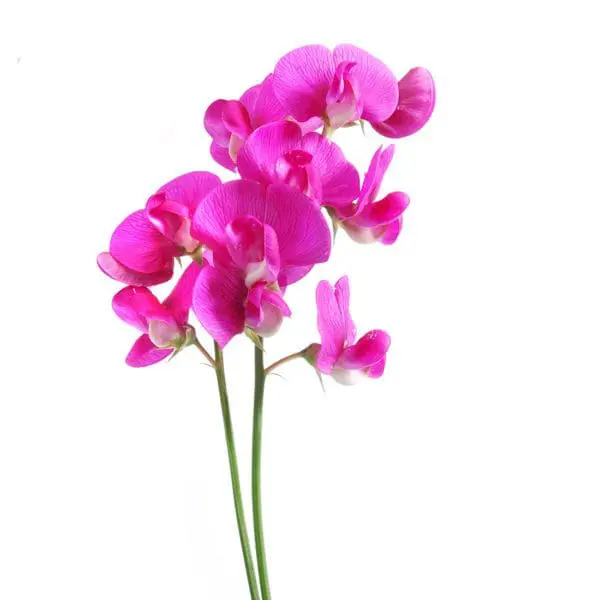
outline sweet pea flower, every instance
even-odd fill
[[[308,45],[292,51],[279,60],[274,71],[273,89],[280,102],[296,120],[303,121],[315,117],[321,117],[329,127],[334,129],[360,119],[375,123],[383,122],[390,117],[398,105],[398,87],[396,78],[386,65],[365,51],[350,44],[342,44],[334,48],[333,52],[323,45]]]
[[[434,109],[436,96],[433,78],[427,68],[417,67],[410,70],[398,83],[398,104],[393,113],[384,121],[372,124],[375,130],[385,137],[394,138],[400,138],[408,136],[420,130],[429,119]]]
[[[330,375],[337,381],[345,385],[352,385],[365,376],[376,379],[383,375],[388,350],[391,342],[390,336],[383,330],[372,330],[356,341],[356,329],[349,312],[350,293],[348,276],[344,276],[336,283],[334,288],[326,281],[322,281],[318,284],[316,293],[318,329],[321,337],[321,344],[316,344],[309,348],[309,360],[319,372]]]
[[[172,292],[162,304],[148,288],[131,286],[124,288],[114,296],[112,303],[115,313],[125,322],[141,331],[142,335],[136,340],[126,358],[126,363],[133,367],[145,367],[156,363],[179,351],[193,339],[193,330],[187,323],[194,285],[202,267],[193,261],[184,272]]]
[[[138,210],[127,217],[116,229],[111,238],[108,252],[101,253],[98,257],[98,265],[103,272],[112,278],[128,285],[141,286],[155,285],[167,281],[173,276],[174,258],[193,253],[199,248],[199,243],[190,234],[191,218],[196,208],[205,196],[220,183],[219,177],[210,173],[198,171],[185,174],[176,178],[163,186],[152,196],[148,199],[145,210]]]
[[[376,200],[384,176],[391,162],[395,147],[391,145],[384,150],[381,146],[373,156],[362,186],[358,202],[335,210],[335,219],[355,242],[366,244],[379,241],[387,245],[394,243],[399,236],[402,226],[402,214],[409,204],[409,197],[401,192],[392,192],[380,200]]]
[[[324,136],[314,132],[304,135],[299,125],[288,120],[262,126],[253,132],[248,138],[238,157],[238,169],[241,177],[266,184],[275,183],[284,183],[298,189],[321,205],[334,206],[345,206],[358,197],[360,185],[358,173],[352,164],[346,160],[341,149]]]
[[[204,122],[205,128],[212,139],[210,150],[211,155],[216,162],[231,171],[235,171],[238,153],[251,132],[262,125],[282,119],[286,116],[286,111],[277,99],[273,92],[273,75],[268,75],[262,83],[252,87],[245,92],[239,100],[217,100],[210,105],[205,113]]]
[[[238,180],[221,185],[208,195],[195,211],[192,224],[192,235],[208,248],[208,262],[199,275],[193,294],[193,309],[200,322],[221,347],[248,327],[264,337],[276,332],[284,316],[290,316],[289,308],[283,299],[283,290],[306,275],[313,266],[328,259],[332,247],[329,230],[317,204],[297,190],[282,184],[267,185],[245,180]]]

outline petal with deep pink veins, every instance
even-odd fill
[[[319,371],[329,374],[342,354],[348,331],[345,314],[343,314],[333,288],[327,281],[322,281],[318,284],[316,292],[317,314],[317,324],[321,339],[321,346],[317,356],[316,365]]]
[[[192,305],[193,292],[196,281],[203,267],[197,263],[192,261],[184,271],[173,289],[163,303],[164,308],[172,315],[178,325],[182,326],[186,324],[188,319],[189,311]]]
[[[379,330],[372,330],[360,338],[357,343],[349,347],[344,350],[338,366],[344,369],[366,369],[380,362],[385,356],[389,348],[391,342],[391,338],[385,331]]]
[[[350,289],[348,276],[344,276],[336,282],[334,289],[334,293],[343,321],[345,336],[345,345],[353,344],[356,336],[356,328],[350,313]]]
[[[114,311],[123,321],[132,326],[145,333],[148,333],[148,321],[153,318],[163,320],[174,323],[174,320],[168,312],[161,304],[155,296],[146,288],[129,286],[121,290],[113,297],[112,306]]]
[[[143,334],[135,342],[126,358],[126,365],[133,367],[144,367],[152,365],[163,360],[173,353],[173,349],[161,349],[156,347],[152,342],[147,334]]]
[[[269,74],[262,83],[253,106],[250,111],[252,125],[254,129],[266,124],[278,121],[282,119],[286,116],[287,112],[276,96],[273,87],[273,75]]]
[[[170,261],[162,270],[151,273],[140,273],[126,267],[120,263],[108,252],[103,252],[97,256],[97,263],[100,269],[107,275],[115,280],[128,285],[141,286],[156,285],[170,280],[173,274],[173,261]]]
[[[163,193],[167,201],[180,204],[186,206],[190,212],[190,216],[205,196],[221,182],[218,176],[206,171],[193,171],[177,177],[162,186],[157,193]]]
[[[369,228],[390,223],[398,218],[409,205],[409,198],[407,194],[400,192],[392,192],[380,200],[372,203],[365,206],[362,211],[349,221],[356,226]]]

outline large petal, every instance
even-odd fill
[[[177,324],[181,326],[185,325],[188,320],[189,311],[192,305],[193,292],[196,281],[203,267],[194,261],[192,261],[182,274],[172,291],[163,303],[164,308],[173,316]]]
[[[374,129],[384,136],[391,138],[401,138],[413,134],[422,128],[429,119],[434,109],[436,96],[433,78],[427,69],[418,67],[410,70],[398,83],[398,105],[390,117],[379,123],[372,123]]]
[[[363,208],[363,210],[354,217],[349,220],[350,224],[360,227],[374,227],[390,223],[398,218],[409,205],[409,198],[407,194],[400,192],[394,192],[389,194],[379,201],[369,204]]]
[[[161,361],[168,357],[173,351],[173,349],[160,349],[155,346],[147,334],[143,334],[135,342],[126,358],[126,365],[133,367],[146,367]]]
[[[359,88],[358,93],[363,106],[361,117],[371,122],[379,122],[388,118],[396,108],[398,101],[398,90],[395,76],[385,64],[365,51],[350,44],[344,44],[336,47],[333,52],[334,59],[336,65],[344,61],[357,63],[352,72],[358,83]]]
[[[173,274],[173,261],[170,261],[161,271],[157,271],[153,273],[140,273],[133,270],[129,269],[120,263],[108,252],[103,252],[97,256],[97,263],[100,269],[107,275],[115,280],[128,285],[143,286],[156,285],[170,280]]]
[[[223,99],[220,99],[213,102],[207,109],[204,118],[204,125],[206,130],[216,143],[220,146],[224,147],[228,145],[230,136],[230,131],[227,129],[223,120],[223,111],[227,101]]]
[[[217,269],[208,265],[203,267],[197,279],[193,293],[193,310],[201,324],[222,348],[236,335],[243,332],[245,320],[244,309],[244,302],[247,291],[243,278],[236,272],[225,269]]]
[[[189,217],[193,213],[197,206],[205,196],[221,182],[218,176],[206,171],[194,171],[179,176],[162,186],[157,193],[164,194],[166,201],[175,203],[186,206],[189,210]]]
[[[192,233],[196,238],[210,247],[227,245],[226,226],[239,216],[253,216],[266,224],[271,226],[277,235],[282,266],[299,266],[312,265],[328,260],[331,248],[331,239],[328,226],[317,205],[302,193],[282,184],[266,186],[253,182],[241,180],[226,183],[218,187],[205,198],[196,211],[193,218]]]
[[[277,161],[287,152],[298,146],[302,138],[302,132],[298,125],[289,120],[265,125],[253,132],[248,138],[238,156],[237,165],[241,177],[266,184],[277,182],[276,169]]]
[[[326,107],[326,95],[335,73],[335,64],[333,56],[329,49],[320,45],[310,45],[293,50],[279,60],[274,71],[274,90],[280,102],[294,118],[300,121],[305,121],[313,117],[320,117],[324,115]]]
[[[286,116],[287,112],[275,94],[273,86],[273,75],[269,74],[265,79],[261,85],[253,107],[250,111],[252,127],[255,129],[265,124],[274,122],[282,119]]]
[[[327,281],[322,281],[318,284],[316,292],[317,314],[317,324],[321,339],[321,346],[317,357],[316,366],[322,373],[331,373],[332,369],[342,354],[347,334],[347,326],[333,288]]]
[[[359,339],[356,344],[347,348],[343,352],[342,357],[338,366],[344,369],[366,369],[375,365],[384,359],[391,343],[391,338],[385,331],[379,330],[372,330]]]
[[[173,322],[173,320],[155,296],[146,288],[130,286],[121,290],[113,297],[112,306],[115,312],[123,321],[144,333],[148,333],[148,321],[152,318]]]
[[[120,263],[130,269],[143,273],[154,273],[165,270],[179,252],[177,247],[157,230],[148,219],[144,209],[131,214],[117,227],[111,239],[109,250],[111,255]]]

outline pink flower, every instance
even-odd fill
[[[135,342],[126,358],[126,363],[133,367],[142,367],[154,364],[168,357],[174,352],[183,348],[189,341],[193,331],[187,324],[194,285],[202,267],[193,261],[184,272],[169,297],[162,303],[145,287],[128,286],[120,291],[114,296],[112,304],[114,311],[122,320],[143,333]]]
[[[312,347],[314,365],[321,373],[330,374],[337,382],[348,385],[355,383],[363,376],[378,378],[382,376],[385,368],[386,356],[391,340],[388,334],[381,330],[371,330],[355,343],[356,329],[349,311],[350,294],[348,277],[344,276],[335,285],[335,289],[326,281],[322,281],[318,284],[316,293],[318,330],[321,336],[321,344]]]
[[[326,261],[330,255],[331,241],[328,226],[317,205],[299,191],[281,184],[267,186],[254,182],[242,180],[227,183],[218,187],[204,199],[195,212],[192,224],[192,235],[208,248],[207,258],[210,263],[202,269],[194,290],[193,309],[201,324],[223,348],[235,334],[243,333],[246,326],[265,336],[276,332],[284,316],[289,316],[290,312],[282,297],[282,289],[306,275],[314,264]]]
[[[336,209],[336,215],[341,225],[352,239],[360,243],[371,243],[379,240],[384,244],[389,245],[396,241],[402,228],[402,214],[409,204],[409,197],[401,192],[392,192],[380,200],[376,201],[383,178],[391,162],[394,152],[394,145],[390,146],[384,150],[382,146],[377,150],[372,159],[364,180],[360,195],[357,203]]]
[[[239,100],[217,100],[210,105],[205,113],[204,124],[207,131],[213,140],[210,149],[211,154],[214,160],[225,168],[235,171],[238,153],[251,132],[262,125],[279,120],[286,116],[286,112],[273,93],[272,80],[272,75],[268,75],[262,83],[247,90]]]
[[[98,264],[101,270],[114,279],[126,284],[142,286],[159,284],[169,280],[173,276],[174,258],[195,252],[199,245],[198,241],[192,238],[190,232],[191,218],[196,208],[205,196],[220,183],[219,177],[207,172],[192,172],[176,178],[163,186],[156,193],[148,199],[145,210],[138,210],[127,217],[116,229],[111,238],[109,252],[101,253],[98,257]]]
[[[374,129],[384,136],[392,138],[400,138],[411,135],[421,129],[429,119],[435,106],[435,88],[433,79],[429,71],[421,67],[417,67],[410,70],[398,83],[398,103],[396,109],[388,118],[381,122],[373,124]]]
[[[362,118],[372,123],[384,122],[396,109],[398,102],[398,89],[395,76],[383,63],[360,48],[347,44],[336,46],[333,52],[321,45],[308,45],[292,51],[279,60],[274,71],[274,92],[289,114],[301,122],[313,117],[320,117],[334,129]]]
[[[352,164],[347,161],[339,147],[320,134],[313,132],[303,136],[300,125],[289,121],[284,121],[266,125],[253,132],[248,138],[238,157],[238,168],[241,177],[267,184],[281,182],[296,188],[320,204],[332,206],[342,206],[352,202],[358,196],[360,183],[358,173]]]

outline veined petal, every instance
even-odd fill
[[[347,334],[347,325],[332,287],[327,281],[322,281],[318,284],[316,292],[317,312],[317,324],[321,339],[321,346],[316,361],[316,365],[319,371],[329,374],[342,354]]]
[[[349,222],[356,226],[369,228],[390,223],[398,218],[409,205],[409,198],[407,194],[400,192],[394,192],[389,194],[380,200],[366,205],[360,213],[350,219]]]
[[[266,124],[281,120],[286,116],[287,112],[276,96],[273,87],[273,75],[269,74],[265,79],[261,85],[252,110],[250,112],[252,125],[254,129]]]
[[[357,81],[359,88],[358,92],[362,106],[362,118],[372,122],[384,121],[392,114],[398,104],[398,90],[395,76],[385,64],[365,51],[350,44],[341,44],[334,49],[333,54],[336,65],[344,61],[356,63],[353,69],[353,74]]]
[[[252,131],[252,126],[250,120],[250,116],[244,105],[238,101],[227,101],[223,108],[223,121],[228,131],[237,136],[242,140],[244,140],[249,136]]]
[[[210,148],[210,153],[212,157],[218,164],[231,171],[236,172],[236,164],[230,157],[228,145],[224,147],[220,145],[218,145],[216,141],[212,141]]]
[[[350,313],[350,289],[348,276],[344,276],[335,283],[334,293],[343,321],[345,333],[344,345],[348,345],[354,342],[356,335],[356,328]]]
[[[97,256],[97,263],[100,269],[107,275],[115,280],[128,285],[139,286],[143,286],[156,285],[170,280],[173,274],[173,261],[171,261],[160,271],[152,273],[142,273],[129,269],[120,263],[108,252],[103,252]]]
[[[372,330],[360,338],[356,344],[345,349],[337,366],[343,369],[366,369],[375,365],[385,358],[391,342],[391,338],[385,331],[379,330]]]
[[[335,71],[335,64],[333,56],[329,49],[320,45],[310,45],[293,50],[280,59],[275,68],[273,83],[275,93],[281,103],[293,117],[299,121],[306,121],[312,117],[320,117],[324,115],[326,107],[326,96]]]
[[[126,358],[126,365],[133,367],[145,367],[154,364],[163,360],[173,353],[173,349],[161,349],[156,347],[152,342],[147,334],[143,334],[135,342]]]
[[[389,138],[402,138],[417,132],[422,128],[429,119],[434,109],[436,96],[433,78],[427,69],[419,67],[410,70],[398,83],[398,103],[394,112],[382,122],[372,124],[376,131]]]
[[[198,205],[209,192],[221,183],[219,177],[207,171],[193,171],[177,177],[167,183],[160,188],[157,193],[164,194],[166,201],[187,207],[188,211],[187,216],[191,216]]]
[[[249,290],[245,308],[246,322],[255,332],[264,337],[269,337],[277,333],[282,323],[284,317],[291,315],[291,311],[280,293],[270,289],[263,283],[257,283]]]
[[[371,161],[363,182],[359,198],[356,214],[360,213],[367,204],[374,202],[378,194],[385,174],[392,160],[395,149],[393,145],[389,145],[384,151],[382,146],[376,151]]]
[[[246,285],[238,273],[231,270],[215,268],[207,265],[203,267],[198,276],[193,293],[193,310],[201,324],[223,349],[234,335],[244,332],[245,315],[244,310],[244,302],[247,291]]]
[[[173,322],[168,313],[162,306],[156,297],[146,288],[129,286],[121,290],[113,297],[112,304],[113,309],[117,315],[126,323],[145,333],[148,333],[148,319],[155,317],[160,317]]]
[[[203,267],[193,260],[187,267],[182,274],[172,291],[163,303],[164,308],[172,315],[176,323],[181,326],[185,325],[188,320],[189,311],[192,305],[193,292],[196,281]]]
[[[223,111],[227,101],[223,99],[220,99],[213,102],[207,109],[204,118],[204,125],[206,130],[215,142],[219,145],[223,147],[227,146],[231,132],[227,129],[223,120]]]

